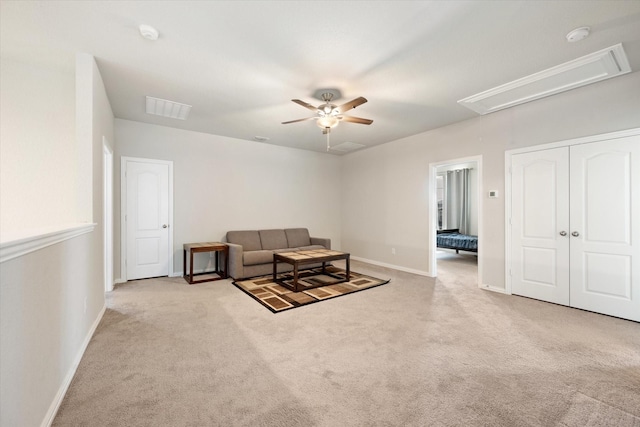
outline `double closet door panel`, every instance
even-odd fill
[[[555,303],[569,305],[569,237],[560,235],[561,231],[568,231],[569,188],[568,153],[567,147],[514,155],[512,159],[512,268],[512,293]]]
[[[633,320],[640,321],[640,222],[635,218],[640,218],[640,137],[636,136],[514,155],[512,161],[512,293]]]
[[[570,264],[571,268],[570,297],[571,306],[633,320],[640,321],[640,137],[636,136],[609,141],[572,146],[570,154],[570,217],[571,231],[579,235],[571,237]]]

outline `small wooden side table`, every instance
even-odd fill
[[[228,247],[225,243],[217,242],[206,242],[202,243],[189,243],[183,245],[183,278],[190,284],[199,283],[223,279],[227,278],[228,266]],[[215,252],[215,270],[213,271],[196,274],[197,275],[205,274],[210,275],[216,274],[218,277],[207,278],[194,281],[193,264],[193,254],[201,252]],[[219,254],[222,252],[224,256],[224,268],[220,270],[220,265]],[[189,260],[189,270],[187,275],[187,251],[190,255]]]

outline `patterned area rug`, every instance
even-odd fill
[[[273,281],[271,275],[259,277],[233,282],[234,285],[255,299],[274,313],[280,312],[333,298],[368,289],[388,283],[390,280],[384,280],[351,271],[350,276],[350,281],[334,284],[330,284],[337,280],[333,277],[322,274],[321,267],[317,269],[305,270],[299,273],[298,283],[300,287],[309,286],[316,286],[322,283],[327,283],[327,285],[313,288],[308,288],[296,293],[285,287]],[[345,278],[345,270],[329,265],[326,270],[333,275]],[[282,280],[287,284],[291,284],[293,280],[293,273],[278,274],[278,281]]]

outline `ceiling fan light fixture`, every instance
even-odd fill
[[[323,112],[326,114],[331,114],[333,109],[331,105],[327,104],[323,107]]]
[[[282,124],[288,124],[306,121],[315,120],[318,127],[323,128],[323,134],[327,134],[327,149],[330,150],[329,137],[330,129],[336,127],[340,121],[370,125],[374,120],[365,119],[344,115],[344,113],[368,101],[363,97],[359,97],[352,100],[339,106],[330,102],[334,97],[334,90],[323,90],[321,97],[324,103],[316,107],[308,103],[298,99],[292,99],[293,102],[301,106],[314,112],[314,116],[300,119],[282,122]]]
[[[332,128],[338,125],[339,121],[338,117],[332,116],[323,116],[325,117],[320,117],[317,121],[317,125],[321,128]]]

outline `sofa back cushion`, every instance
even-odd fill
[[[261,243],[260,235],[258,231],[250,230],[244,230],[240,231],[227,231],[227,242],[235,244],[242,245],[244,251],[250,251],[259,250],[263,249]]]
[[[268,250],[285,248],[289,247],[287,244],[287,238],[283,229],[273,229],[271,230],[260,230],[259,233],[262,246],[262,249]]]
[[[311,245],[311,242],[309,232],[307,228],[294,228],[290,229],[285,229],[284,232],[285,232],[289,248],[296,248]]]

